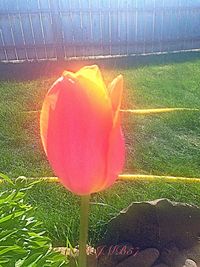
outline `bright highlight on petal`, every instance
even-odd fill
[[[98,67],[96,65],[83,68],[75,73],[65,71],[62,77],[55,82],[45,97],[41,113],[40,120],[41,137],[45,152],[54,171],[64,186],[71,191],[79,195],[87,195],[104,189],[111,185],[117,178],[122,169],[124,161],[124,139],[120,127],[119,112],[123,87],[122,78],[121,76],[114,80],[110,97]]]
[[[114,123],[120,122],[119,121],[119,113],[121,105],[123,89],[123,79],[122,75],[120,75],[112,81],[110,85],[109,83],[108,89],[112,105],[113,112],[114,116]]]
[[[93,66],[88,66],[84,67],[81,69],[75,74],[78,79],[82,79],[80,78],[82,77],[87,80],[89,80],[94,83],[99,87],[101,87],[106,93],[106,87],[101,74],[100,70],[97,65],[91,65]]]

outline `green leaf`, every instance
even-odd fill
[[[7,252],[16,251],[21,254],[22,252],[22,255],[25,251],[25,250],[21,248],[22,247],[15,245],[11,245],[13,246],[0,246],[0,254],[1,256],[7,253]]]
[[[26,183],[14,184],[13,189],[6,190],[0,193],[0,267],[38,267],[64,267],[66,262],[64,256],[56,252],[50,250],[51,246],[50,239],[46,236],[41,222],[34,218],[34,209],[24,201],[25,195],[23,191],[28,190],[31,186]],[[12,182],[6,175],[5,179]]]
[[[0,245],[1,243],[1,242],[6,241],[4,240],[8,239],[8,237],[9,237],[16,234],[17,232],[17,230],[14,231],[12,230],[8,231],[3,231],[0,236]]]
[[[11,179],[7,176],[1,173],[0,172],[0,177],[9,183],[13,185],[14,185],[14,184]]]
[[[9,214],[11,215],[8,215],[0,219],[0,224],[9,220],[14,217],[14,214]]]

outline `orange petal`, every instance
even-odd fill
[[[85,87],[80,80],[71,75],[69,79],[67,74],[64,79],[58,80],[50,90],[45,98],[41,114],[41,131],[42,141],[49,161],[55,173],[60,179],[63,185],[71,191],[80,195],[89,194],[98,190],[105,176],[106,168],[106,159],[108,148],[109,138],[112,127],[112,112],[109,99],[102,95],[102,91],[101,86],[96,86],[98,90],[94,90],[92,81],[86,81]]]
[[[108,89],[110,96],[111,101],[114,114],[114,121],[116,122],[117,119],[119,114],[119,110],[121,106],[122,97],[123,89],[123,76],[121,75],[119,75],[109,84]]]
[[[121,127],[117,124],[112,130],[110,134],[109,143],[109,147],[107,155],[107,165],[106,178],[99,191],[106,189],[114,183],[118,177],[118,176],[122,171],[124,165],[125,159],[125,141],[124,136],[122,132]]]
[[[121,119],[120,114],[120,110],[123,88],[123,78],[120,74],[119,76],[115,78],[109,86],[108,89],[110,96],[112,104],[113,113],[113,125],[109,138],[109,143],[107,155],[106,172],[106,177],[99,190],[100,191],[108,187],[114,183],[118,176],[122,171],[124,165],[125,159],[125,142],[123,133],[120,124]]]

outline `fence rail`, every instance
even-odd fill
[[[200,48],[200,0],[8,0],[0,0],[0,61],[25,60],[54,59],[61,59],[75,57],[119,55],[144,54],[147,53],[162,52],[197,49]]]

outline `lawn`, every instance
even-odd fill
[[[200,113],[195,111],[186,111],[144,116],[123,114],[123,127],[126,139],[127,157],[124,173],[137,173],[194,177],[200,177]],[[40,111],[45,94],[52,83],[57,77],[46,77],[38,79],[25,81],[0,81],[0,172],[4,173],[13,178],[20,176],[33,177],[41,177],[53,175],[42,149],[39,133],[39,112],[33,112],[27,113],[27,111]],[[125,82],[123,105],[123,109],[131,108],[138,109],[143,108],[178,107],[199,108],[200,98],[200,60],[191,56],[191,60],[177,62],[169,59],[169,56],[165,55],[151,59],[148,63],[135,66],[128,66],[120,69],[115,67],[102,70],[106,83],[110,81],[119,73],[123,74]],[[117,182],[113,187],[102,193],[93,195],[91,202],[90,231],[89,240],[94,245],[105,229],[107,221],[119,212],[122,208],[126,207],[133,201],[151,200],[163,197],[178,201],[183,201],[193,204],[199,205],[200,199],[200,184],[167,183],[163,181],[159,182]],[[78,237],[79,198],[66,191],[63,187],[58,184],[43,182],[33,188],[27,196],[28,201],[37,207],[36,216],[43,221],[46,228],[55,245],[64,245],[67,237],[75,245]]]

